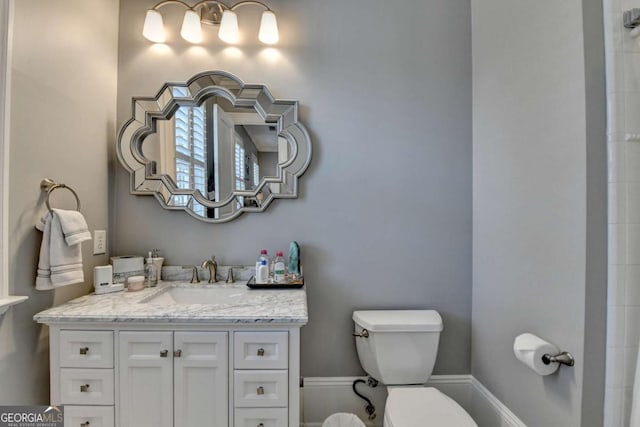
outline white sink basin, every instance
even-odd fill
[[[248,290],[244,289],[217,287],[197,287],[171,287],[166,290],[141,302],[150,304],[159,305],[190,304],[203,304],[214,305],[239,303]]]

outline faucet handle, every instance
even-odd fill
[[[228,273],[226,281],[227,284],[231,284],[235,282],[233,270],[234,267],[233,266],[229,266],[228,271]]]
[[[198,271],[196,266],[192,266],[188,265],[186,266],[182,266],[183,269],[192,269],[192,277],[190,283],[194,284],[195,283],[199,283],[200,281],[198,275]]]

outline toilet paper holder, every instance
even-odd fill
[[[565,351],[553,356],[547,353],[542,356],[542,361],[546,366],[552,363],[556,363],[572,367],[575,363],[575,360],[572,354],[566,351]]]

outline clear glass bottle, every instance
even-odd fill
[[[285,262],[282,251],[277,251],[274,266],[274,281],[280,283],[285,282]]]
[[[144,281],[146,287],[154,287],[157,285],[158,281],[157,273],[157,269],[153,262],[152,254],[153,253],[149,252],[149,256],[146,260],[145,269],[145,283]]]

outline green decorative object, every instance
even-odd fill
[[[288,271],[289,275],[296,277],[301,275],[300,266],[300,249],[298,243],[293,240],[290,244],[289,248]]]

